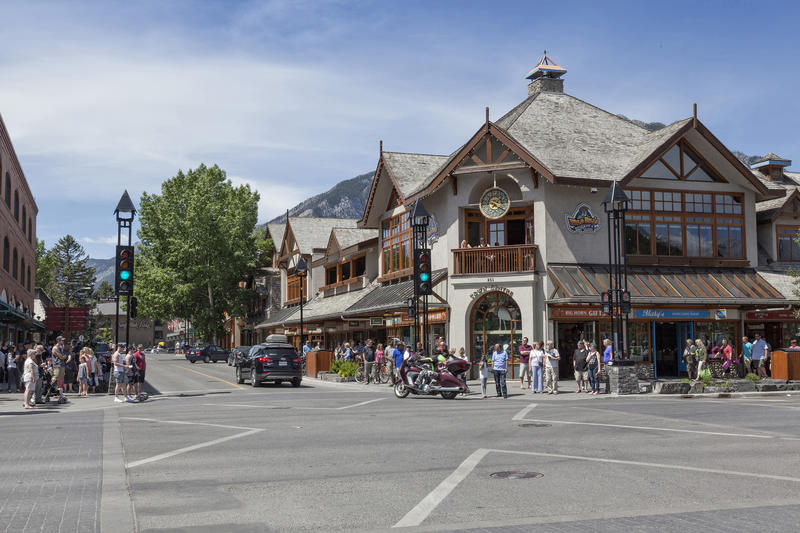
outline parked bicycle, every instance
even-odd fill
[[[382,363],[384,364],[373,363],[373,379],[377,375],[375,381],[378,383],[385,384],[389,383],[392,374],[389,361]],[[362,358],[359,362],[354,378],[357,383],[363,383],[366,381],[365,372],[365,362]]]

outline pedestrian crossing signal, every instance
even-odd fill
[[[116,246],[115,274],[115,294],[123,296],[131,296],[133,293],[134,279],[134,246]]]

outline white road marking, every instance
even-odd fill
[[[394,528],[405,527],[411,527],[420,525],[430,514],[457,486],[477,465],[490,450],[486,449],[480,448],[467,457],[457,468],[399,521],[393,526]]]
[[[251,430],[263,431],[264,429],[237,426],[214,424],[210,423],[185,421],[163,420],[149,418],[127,417],[122,417],[121,420],[128,420],[143,421],[174,424],[185,425],[197,425],[215,427],[230,429]]]
[[[524,420],[524,417],[527,415],[529,411],[533,410],[537,405],[536,403],[531,403],[526,407],[524,408],[519,412],[512,418],[512,421]]]
[[[362,402],[351,405],[335,408],[333,409],[339,410],[343,410],[361,406],[380,401],[385,399],[387,398],[377,398],[379,399],[375,399]]]
[[[800,478],[767,474],[744,472],[658,463],[611,459],[551,453],[480,448],[471,454],[445,479],[399,521],[392,528],[419,526],[432,512],[474,469],[488,453],[501,453],[583,461],[613,464],[620,464],[650,468],[655,468],[754,478],[800,483]]]
[[[141,465],[150,463],[199,449],[211,446],[232,440],[244,437],[265,431],[264,429],[254,429],[245,432],[189,446],[136,461],[131,462],[126,465],[126,468],[130,469]]]
[[[355,404],[338,407],[315,407],[293,406],[289,406],[293,410],[344,410],[361,406],[387,399],[385,398],[378,398],[361,402]],[[276,406],[253,404],[214,403],[205,403],[201,405],[208,406],[241,407],[248,408],[275,409],[284,409],[288,406]]]

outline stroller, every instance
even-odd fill
[[[51,397],[56,397],[58,404],[64,404],[68,402],[67,398],[60,390],[54,380],[52,371],[48,369],[42,369],[42,399],[45,405],[50,402]]]

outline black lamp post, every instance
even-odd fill
[[[610,316],[611,326],[611,338],[613,345],[613,359],[626,359],[625,351],[627,332],[626,324],[630,310],[630,295],[627,289],[627,266],[624,256],[624,242],[625,214],[628,208],[629,199],[619,182],[614,181],[606,197],[602,203],[608,220],[609,272],[609,290],[602,295],[603,311]]]
[[[118,226],[118,239],[117,246],[122,245],[122,240],[123,230],[127,229],[127,245],[131,246],[132,230],[132,225],[136,211],[135,207],[126,189],[116,207],[114,212]],[[114,343],[118,345],[119,325],[119,294],[116,295],[115,332]],[[126,348],[129,343],[130,317],[130,295],[128,295],[126,315]],[[117,261],[116,254],[115,255],[115,261]]]
[[[295,275],[300,279],[300,350],[302,351],[304,344],[304,339],[303,335],[304,331],[303,316],[304,290],[303,288],[304,282],[308,273],[308,268],[306,263],[302,256],[300,256],[295,267]]]
[[[413,231],[412,238],[413,256],[416,260],[417,255],[416,250],[422,250],[427,249],[427,230],[430,220],[430,215],[425,208],[421,201],[417,199],[411,213],[411,223]],[[415,326],[415,341],[422,340],[424,349],[426,354],[430,354],[427,331],[428,325],[428,296],[418,294],[418,284],[415,278],[418,276],[417,267],[415,263],[414,301],[415,309],[421,300],[422,306],[422,318],[420,318],[420,312],[414,312]]]

